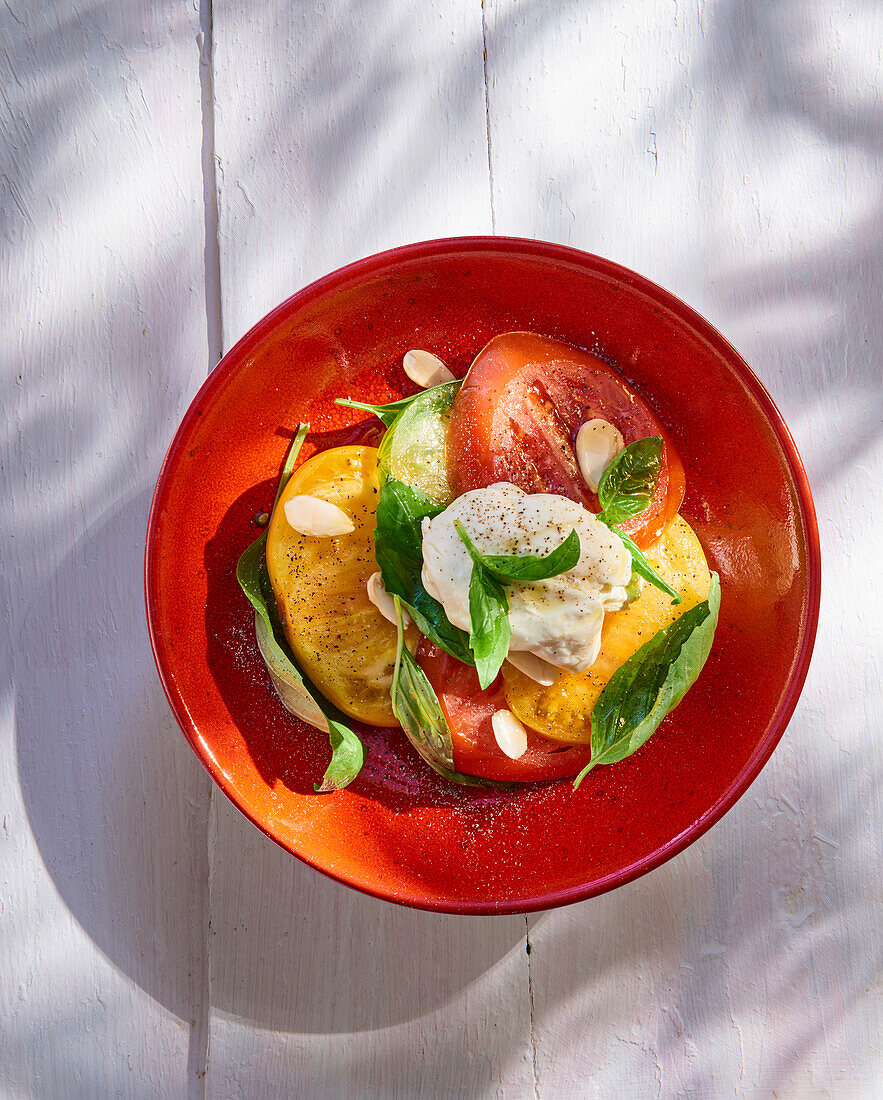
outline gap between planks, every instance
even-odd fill
[[[220,360],[224,350],[223,313],[221,286],[218,181],[215,140],[213,0],[199,0],[199,52],[198,56],[202,137],[201,150],[204,214],[204,283],[208,360],[206,372],[207,377]],[[208,918],[205,929],[204,952],[204,986],[198,1011],[199,1015],[191,1037],[192,1054],[188,1059],[188,1070],[194,1074],[188,1085],[188,1093],[201,1100],[205,1100],[209,1065],[212,964],[211,940],[212,918],[212,863],[215,829],[215,791],[213,781],[209,788],[205,833],[206,851],[206,874],[205,893]]]
[[[214,369],[224,353],[224,339],[220,249],[218,180],[215,139],[213,0],[199,0],[199,72],[202,138],[201,153],[205,233],[204,264],[206,327],[209,358],[207,376]],[[210,1053],[212,873],[213,836],[216,826],[214,815],[214,784],[210,788],[206,823],[208,924],[206,930],[206,983],[191,1041],[192,1054],[188,1066],[195,1073],[195,1095],[205,1100]],[[488,61],[486,0],[481,0],[482,44],[489,195],[492,234],[496,236],[496,225]],[[529,918],[525,915],[525,952],[527,960],[531,1061],[535,1100],[540,1098],[534,1016]]]

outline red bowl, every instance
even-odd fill
[[[767,392],[733,348],[704,320],[669,293],[616,264],[563,246],[509,238],[458,238],[406,246],[353,263],[299,292],[261,321],[224,357],[195,398],[170,447],[154,495],[146,540],[146,603],[153,651],[167,697],[187,738],[214,780],[248,818],[289,852],[337,880],[379,897],[420,908],[459,913],[508,913],[550,908],[610,890],[656,867],[698,838],[742,796],[773,751],[795,707],[809,664],[818,618],[820,571],[818,532],[809,486],[794,443]],[[646,397],[673,436],[686,468],[687,493],[683,509],[722,580],[720,624],[706,669],[678,709],[634,757],[591,773],[576,792],[568,780],[487,793],[453,786],[425,767],[398,731],[360,727],[370,751],[363,773],[347,790],[319,795],[312,790],[328,759],[327,737],[288,715],[275,695],[255,645],[252,613],[235,582],[236,559],[257,533],[253,517],[271,506],[277,474],[296,424],[308,420],[313,431],[302,454],[355,439],[362,414],[333,405],[334,397],[352,395],[379,402],[413,391],[399,364],[411,346],[434,350],[460,375],[491,335],[513,329],[532,330],[601,352]]]

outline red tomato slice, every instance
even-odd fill
[[[526,753],[516,760],[509,759],[498,747],[492,731],[491,720],[494,711],[508,708],[500,676],[487,690],[481,690],[475,669],[460,662],[424,638],[417,649],[416,658],[438,696],[452,735],[455,770],[475,777],[512,782],[527,782],[575,776],[591,759],[590,745],[564,746],[527,729],[528,745]]]
[[[601,508],[580,474],[575,452],[575,438],[581,424],[593,418],[604,418],[618,427],[626,444],[650,436],[661,436],[664,442],[661,469],[653,498],[645,511],[621,526],[642,548],[653,544],[678,511],[684,495],[684,470],[669,436],[650,407],[600,358],[571,345],[532,333],[512,332],[494,337],[476,357],[453,404],[450,427],[454,489],[457,494],[506,480],[529,492],[547,492],[563,495],[596,512]]]

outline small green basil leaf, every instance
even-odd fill
[[[269,577],[266,561],[267,531],[264,531],[243,553],[238,560],[236,574],[238,583],[266,628],[264,640],[276,660],[288,673],[312,698],[328,722],[332,756],[321,785],[314,787],[318,791],[328,791],[347,786],[359,774],[365,758],[365,750],[361,741],[346,723],[345,717],[315,688],[299,667],[285,637]],[[283,486],[288,481],[308,427],[300,425],[284,465],[281,479]],[[277,493],[276,502],[281,494],[281,488]]]
[[[599,482],[598,495],[602,510],[601,515],[608,524],[618,524],[643,512],[648,506],[653,495],[661,467],[663,441],[661,437],[655,436],[634,441],[617,454],[604,471]]]
[[[417,626],[426,637],[463,663],[473,664],[466,633],[450,623],[441,604],[425,591],[421,577],[423,563],[422,548],[422,520],[427,517],[432,518],[444,510],[444,506],[435,503],[418,490],[394,478],[389,478],[381,489],[378,502],[375,535],[375,557],[387,592],[402,599]]]
[[[661,591],[672,597],[672,604],[676,605],[682,602],[682,596],[664,580],[645,557],[639,547],[618,527],[608,523],[607,526],[618,535],[628,550],[632,558],[633,573],[638,574]],[[600,521],[607,523],[604,519]]]
[[[332,751],[332,758],[323,776],[321,784],[314,784],[314,790],[319,793],[329,792],[346,787],[357,777],[363,766],[366,755],[364,744],[349,726],[325,714],[329,729],[329,740]]]
[[[438,386],[429,388],[387,404],[375,405],[347,398],[341,398],[335,399],[335,403],[341,406],[364,410],[372,413],[380,419],[387,428],[391,427],[401,412],[419,397],[434,390],[439,390],[443,386],[449,386],[451,383],[443,383]]]
[[[712,572],[708,598],[655,635],[615,672],[597,700],[591,716],[592,760],[573,782],[575,788],[594,767],[614,763],[631,755],[649,739],[666,715],[676,707],[700,674],[710,651],[719,616],[720,588],[718,575]]]
[[[391,689],[392,709],[407,739],[425,762],[437,772],[450,781],[469,786],[485,786],[484,782],[473,777],[462,775],[454,769],[453,742],[441,705],[427,677],[405,645],[402,613],[403,603],[398,596],[393,596],[396,609],[398,636],[395,667]]]
[[[422,548],[422,522],[424,518],[433,518],[444,510],[443,506],[435,503],[422,493],[411,486],[394,478],[389,478],[380,491],[377,508],[377,522],[375,532],[375,556],[383,578],[384,586],[389,594],[397,594],[407,601],[411,600],[410,591],[421,572],[423,563]]]
[[[347,398],[341,398],[335,399],[335,403],[341,406],[364,410],[370,412],[380,419],[387,428],[391,427],[403,409],[407,407],[417,395],[416,395],[383,405],[374,405]]]
[[[543,557],[529,554],[517,555],[485,555],[477,549],[460,521],[456,521],[455,525],[473,560],[480,562],[485,571],[502,583],[526,583],[552,578],[570,570],[578,563],[580,555],[580,540],[575,528],[559,546]]]
[[[469,588],[470,628],[469,644],[473,655],[481,689],[486,689],[494,680],[508,653],[511,631],[508,612],[508,600],[502,584],[484,566],[481,554],[475,547],[460,521],[455,521],[455,528],[473,562]]]

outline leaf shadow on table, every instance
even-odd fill
[[[152,997],[186,1020],[207,982],[207,962],[193,947],[205,926],[208,867],[192,854],[192,836],[203,829],[208,784],[175,726],[157,683],[143,628],[121,610],[141,600],[141,539],[148,495],[143,493],[93,527],[38,592],[16,643],[22,654],[16,710],[19,775],[33,833],[53,882],[76,920],[111,961]],[[604,1024],[601,1012],[617,981],[633,1000],[652,995],[667,1010],[657,1049],[673,1074],[689,1040],[713,1043],[721,1026],[735,1045],[730,998],[742,1017],[780,1001],[798,1021],[820,980],[828,998],[823,1012],[804,1019],[769,1074],[780,1082],[821,1038],[820,1027],[835,1031],[862,990],[866,975],[879,975],[880,956],[857,958],[848,928],[867,929],[868,884],[845,856],[861,835],[875,786],[860,764],[801,759],[787,787],[820,816],[808,832],[774,809],[756,817],[747,798],[699,847],[617,894],[534,920],[537,1027],[553,1033],[549,1050],[579,1050]],[[289,859],[219,799],[215,844],[216,913],[213,931],[211,1002],[222,1014],[282,1032],[339,1037],[429,1017],[442,1005],[465,1003],[471,983],[481,980],[488,1009],[468,1047],[477,1051],[513,1007],[512,986],[524,975],[519,919],[475,920],[408,912],[349,892]],[[872,348],[881,346],[879,204],[850,232],[795,259],[746,268],[718,284],[720,312],[745,316],[760,302],[781,305],[792,329],[803,317],[795,287],[808,287],[804,305],[836,307],[831,282],[850,305],[830,334],[811,329],[796,347],[794,365],[806,371],[806,406],[837,396],[864,430],[872,423],[861,403],[879,398],[868,384],[856,395],[856,373],[833,360],[851,330]],[[311,124],[324,145],[310,162],[312,185],[320,193],[355,139],[363,153],[345,163],[344,181],[358,172],[371,140],[370,131],[338,130],[318,111]],[[355,232],[340,233],[340,261],[350,259],[351,238],[371,239],[372,227],[395,217],[399,190],[366,188]],[[818,111],[821,131],[879,153],[880,115]],[[466,1011],[444,1036],[433,1035],[426,1056],[450,1067],[463,1057]],[[875,441],[866,430],[845,436],[823,477],[834,479]],[[786,92],[768,107],[804,115],[807,89],[798,79],[784,82],[773,64],[766,79]],[[735,50],[747,49],[744,19],[764,6],[738,3],[721,29]],[[649,960],[671,960],[672,987],[640,989]],[[760,30],[763,48],[736,64],[768,67],[778,39]],[[842,721],[868,722],[846,695],[829,705]],[[766,972],[773,933],[787,962],[772,984]],[[295,111],[302,97],[325,107],[322,85],[308,97],[295,85],[285,110]],[[402,1063],[392,1055],[397,1035],[377,1035],[390,1072]],[[735,922],[758,897],[756,925],[743,930]],[[712,1094],[715,1086],[697,1070],[692,1094]],[[800,898],[806,893],[825,896],[806,917]],[[841,852],[811,838],[813,830],[835,837]],[[32,155],[39,143],[26,133],[19,155]],[[719,884],[707,911],[703,879]],[[787,739],[799,741],[806,717],[794,722]],[[361,103],[365,90],[354,81],[346,97]],[[778,343],[771,337],[765,353],[771,371]],[[768,769],[774,778],[787,774],[777,766],[784,744]],[[418,118],[401,142],[404,149],[422,123]],[[792,856],[779,870],[780,840]],[[387,185],[404,158],[389,161]],[[801,874],[791,883],[784,875],[796,866]]]
[[[523,192],[546,197],[533,209],[530,234],[612,255],[683,296],[734,343],[780,404],[799,443],[825,460],[809,471],[814,486],[828,485],[878,444],[883,416],[883,388],[874,358],[883,343],[883,314],[878,305],[883,289],[883,200],[877,167],[883,154],[883,104],[874,92],[873,51],[862,52],[880,24],[871,22],[875,4],[862,0],[838,12],[820,0],[759,4],[752,0],[725,0],[699,13],[695,51],[684,59],[688,77],[669,64],[665,47],[645,73],[631,72],[616,114],[619,131],[615,140],[582,133],[576,116],[574,142],[528,162],[534,173],[499,204],[504,212]],[[627,191],[651,210],[669,211],[668,220],[682,229],[676,249],[659,248],[667,225],[642,212],[629,226],[612,217],[604,193],[587,191],[585,177],[594,152],[636,168],[638,140],[651,134],[661,153],[652,173],[631,172]],[[541,25],[535,17],[520,33],[541,44],[544,33],[563,55],[569,33],[564,23]],[[682,192],[677,158],[686,152],[697,159],[689,192]],[[489,46],[492,61],[508,45],[503,32]],[[574,197],[578,218],[558,197]],[[565,114],[574,107],[559,99],[555,105]],[[505,222],[505,231],[525,231],[520,225]],[[582,14],[584,34],[590,18],[588,5]],[[856,28],[867,28],[867,40],[858,40]]]
[[[826,768],[832,761],[813,761],[795,746],[807,734],[799,720],[790,729],[792,744],[781,746],[785,767],[774,758],[763,777],[706,839],[651,875],[612,894],[560,912],[530,918],[537,1049],[547,1052],[561,1046],[575,1051],[574,1073],[601,1074],[606,1083],[645,1077],[649,1064],[665,1083],[663,1095],[715,1096],[720,1081],[739,1071],[767,1096],[799,1084],[811,1057],[847,1068],[858,1028],[873,1041],[864,1003],[883,966],[883,953],[873,932],[881,900],[879,886],[864,873],[874,845],[865,808],[880,780],[855,761],[840,765],[836,780]],[[554,1069],[541,1063],[540,1080]],[[788,791],[783,802],[774,791]]]
[[[215,12],[215,39],[221,56],[215,89],[224,104],[216,128],[221,189],[220,226],[225,272],[225,326],[231,339],[294,288],[354,259],[413,240],[491,232],[493,202],[489,183],[482,4],[441,9],[402,6],[393,0],[368,5],[358,0],[345,0],[320,11],[311,4],[228,6]],[[503,42],[526,17],[545,28],[580,6],[575,0],[550,4],[537,0],[523,0],[515,9],[495,13],[491,34]],[[267,71],[286,72],[286,79],[266,89],[266,98],[251,104],[254,88],[239,78],[241,41],[259,41],[275,53]],[[277,203],[281,179],[295,200]],[[269,120],[266,126],[253,125],[248,108]],[[304,218],[303,210],[327,212],[325,217]],[[437,35],[438,22],[449,24],[449,34]],[[358,42],[356,65],[347,46]]]
[[[774,5],[728,0],[709,19],[706,47],[696,60],[691,86],[709,97],[719,119],[736,118],[751,140],[743,156],[757,171],[742,183],[747,194],[755,193],[759,235],[769,237],[763,260],[714,275],[712,306],[727,329],[744,332],[754,367],[778,397],[780,377],[789,376],[788,397],[800,390],[804,406],[796,411],[792,428],[808,436],[833,417],[837,429],[813,483],[829,484],[870,452],[880,439],[883,416],[883,386],[871,360],[883,342],[883,313],[878,307],[883,288],[883,193],[875,166],[883,156],[883,105],[859,65],[852,74],[848,67],[860,59],[844,41],[851,27],[832,18],[827,4],[790,0]],[[781,210],[781,193],[792,181],[782,181],[780,156],[790,168],[806,209]],[[721,126],[708,145],[731,157],[727,127]],[[840,196],[839,224],[835,224],[826,186]],[[855,3],[851,18],[872,14],[871,3]]]
[[[866,1066],[875,1041],[868,998],[883,968],[877,925],[879,908],[878,752],[863,754],[856,730],[873,739],[880,722],[876,657],[859,651],[866,601],[842,602],[830,586],[824,593],[816,656],[799,709],[771,762],[739,804],[697,845],[651,875],[603,898],[530,920],[540,1086],[556,1077],[544,1051],[569,1050],[575,1073],[624,1091],[636,1080],[661,1080],[661,1095],[716,1097],[729,1081],[767,1096],[830,1085],[836,1071],[846,1084]],[[741,349],[782,407],[806,456],[819,510],[827,583],[837,574],[841,593],[862,547],[861,531],[873,515],[873,498],[862,469],[883,436],[883,390],[877,358],[883,341],[883,200],[872,166],[883,154],[883,107],[862,82],[833,78],[828,7],[795,2],[770,5],[728,0],[703,16],[704,45],[684,87],[678,85],[653,116],[657,133],[684,125],[684,99],[708,104],[717,128],[697,139],[706,160],[701,181],[713,199],[730,188],[757,194],[759,243],[720,249],[714,233],[747,229],[728,208],[707,203],[709,255],[755,257],[734,268],[707,271],[706,301],[696,303]],[[826,224],[827,194],[821,200],[813,187],[813,153],[843,149],[843,225]],[[721,181],[742,132],[726,123],[736,116],[756,143],[743,159],[754,177]],[[796,178],[809,209],[782,211],[783,163],[798,157]],[[558,237],[571,227],[551,218],[540,236]],[[565,164],[557,175],[564,193],[576,185]],[[867,174],[845,175],[852,154]],[[588,222],[578,243],[591,248]],[[850,194],[848,179],[864,186]]]

